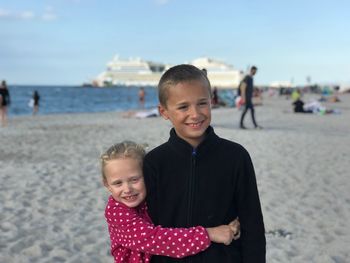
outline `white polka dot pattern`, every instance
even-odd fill
[[[130,208],[123,204],[116,201],[110,196],[105,211],[105,215],[108,225],[110,235],[111,247],[111,252],[115,259],[115,263],[126,262],[135,262],[139,263],[146,262],[150,262],[151,255],[161,255],[176,258],[182,258],[187,256],[196,254],[204,250],[210,246],[210,242],[206,229],[200,226],[188,228],[164,228],[160,226],[154,226],[147,212],[147,208],[144,202],[137,208]]]

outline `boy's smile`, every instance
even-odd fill
[[[160,105],[159,110],[161,114],[165,119],[169,119],[172,123],[178,136],[192,145],[193,147],[197,147],[204,138],[206,130],[210,124],[211,118],[211,102],[209,90],[202,81],[198,80],[181,82],[174,86],[168,88],[168,99],[166,105]]]

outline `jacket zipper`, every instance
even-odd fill
[[[191,172],[189,180],[189,195],[188,206],[187,221],[187,225],[188,227],[192,226],[192,221],[194,196],[194,189],[195,173],[196,155],[196,151],[197,150],[193,149],[191,159]]]

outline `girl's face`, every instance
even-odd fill
[[[109,161],[108,161],[104,168],[104,172],[107,180],[105,183],[106,188],[109,190],[115,200],[126,205],[131,208],[137,207],[139,205],[145,200],[146,196],[146,189],[143,177],[142,169],[139,161],[135,159],[131,158],[121,158]]]

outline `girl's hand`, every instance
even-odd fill
[[[230,225],[232,232],[233,230],[233,239],[236,240],[240,238],[240,223],[238,217],[236,219],[229,223],[229,227]]]
[[[230,225],[223,225],[219,226],[210,228],[206,228],[207,231],[210,239],[212,242],[226,244],[224,245],[229,245],[232,241],[234,238],[234,230],[233,232],[234,227]]]

